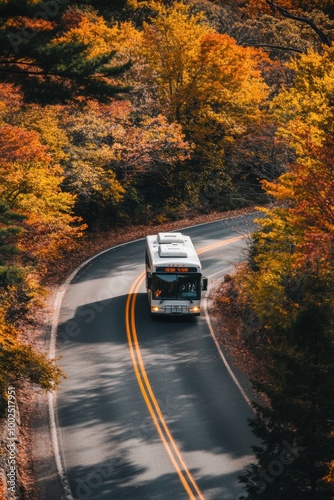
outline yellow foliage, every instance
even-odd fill
[[[163,6],[159,0],[128,0],[127,3],[130,8],[135,9],[148,8],[152,10],[157,12],[162,11],[160,10],[164,8]]]
[[[71,26],[63,35],[53,39],[55,45],[59,44],[82,43],[86,45],[86,49],[85,54],[88,60],[108,54],[115,50],[117,56],[112,62],[126,62],[131,48],[136,45],[140,37],[139,33],[133,26],[131,22],[126,22],[118,24],[108,24],[106,20],[93,11],[81,13],[79,22],[75,26]]]
[[[41,143],[37,132],[27,130],[21,127],[6,125],[0,128],[0,195],[14,211],[26,215],[25,223],[27,231],[21,236],[20,245],[33,256],[48,259],[54,258],[62,245],[79,236],[83,228],[78,225],[79,220],[73,217],[72,212],[75,200],[74,196],[61,190],[60,186],[64,178],[63,169],[58,165],[52,163],[52,159],[47,150]]]
[[[63,115],[64,111],[62,107],[52,106],[45,106],[42,108],[36,105],[30,105],[29,107],[21,108],[15,115],[12,122],[26,129],[38,132],[41,143],[47,146],[48,152],[52,158],[53,162],[60,162],[64,160],[68,157],[66,150],[69,146],[69,142],[65,132],[61,127],[61,118]]]
[[[142,43],[137,50],[137,57],[142,59],[141,78],[157,92],[163,110],[172,120],[176,120],[184,125],[194,123],[193,132],[206,135],[205,127],[216,123],[225,126],[227,130],[237,133],[243,131],[246,123],[259,117],[259,105],[267,97],[267,88],[261,77],[258,67],[258,62],[261,58],[261,52],[254,49],[248,49],[238,46],[230,36],[218,34],[199,14],[192,14],[188,6],[180,3],[176,3],[170,8],[165,8],[149,23],[144,24]]]
[[[266,180],[262,181],[262,185],[267,193],[279,200],[289,200],[293,198],[294,194],[294,189],[292,184],[288,182],[289,174],[283,174],[280,178],[282,181],[284,178],[285,182],[284,183],[280,182],[270,182]]]
[[[333,102],[332,98],[334,91],[334,46],[324,48],[323,53],[311,51],[292,61],[289,66],[295,71],[295,78],[294,85],[285,89],[273,100],[272,109],[278,121],[281,126],[280,131],[283,136],[288,137],[292,145],[300,152],[298,141],[300,129],[307,130],[311,136],[312,140],[320,145],[324,140],[328,132],[334,132],[334,126],[332,118],[332,108]]]
[[[164,10],[150,23],[145,23],[144,28],[142,43],[138,48],[138,55],[144,56],[148,64],[146,78],[152,77],[157,81],[162,97],[167,98],[181,92],[186,86],[191,92],[191,87],[195,82],[198,74],[203,71],[205,67],[198,67],[201,49],[201,39],[206,35],[214,32],[213,28],[201,22],[202,17],[198,15],[191,15],[189,8],[182,4],[175,4],[172,9]]]

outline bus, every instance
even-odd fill
[[[190,237],[178,232],[161,232],[156,235],[150,235],[146,237],[145,261],[146,273],[146,285],[149,304],[152,315],[186,315],[199,316],[201,312],[201,292],[207,289],[208,279],[203,276],[201,264]]]

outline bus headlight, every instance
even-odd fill
[[[163,313],[165,311],[165,307],[153,306],[151,308],[151,312],[154,313]]]
[[[200,313],[200,306],[194,306],[192,307],[191,307],[187,310],[189,310],[189,313]]]

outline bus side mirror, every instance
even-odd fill
[[[152,289],[152,276],[147,276],[147,287],[148,289]]]
[[[204,277],[202,280],[202,290],[205,291],[207,290],[208,282],[208,278]]]

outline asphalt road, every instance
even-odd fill
[[[95,258],[77,272],[62,298],[55,355],[61,356],[61,365],[67,375],[57,396],[56,414],[59,461],[64,472],[63,482],[69,486],[67,498],[98,500],[161,500],[180,499],[236,500],[242,490],[236,478],[252,460],[251,445],[256,444],[246,420],[253,415],[247,403],[223,363],[212,337],[204,313],[198,318],[159,320],[151,319],[144,287],[137,279],[144,270],[144,241],[140,240],[108,250]],[[191,236],[200,256],[205,273],[212,282],[230,270],[234,263],[244,259],[245,238],[239,238],[252,230],[254,214],[186,229],[182,232]]]

